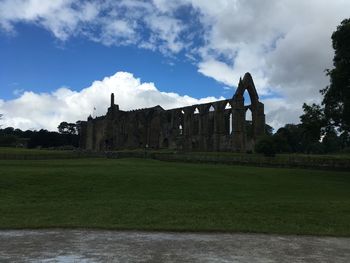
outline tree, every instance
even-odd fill
[[[302,138],[304,133],[304,129],[301,124],[286,124],[285,126],[277,130],[276,134],[274,134],[274,138],[276,138],[276,151],[279,152],[303,152],[305,148],[305,146],[302,141]],[[285,141],[287,145],[283,145],[283,141]]]
[[[3,147],[8,147],[15,146],[18,139],[15,135],[4,135],[0,136],[0,146]]]
[[[314,104],[310,106],[305,103],[303,105],[304,114],[300,116],[301,124],[301,125],[304,130],[303,138],[305,144],[315,143],[320,141],[321,132],[323,127],[325,127],[327,122],[325,118],[324,111],[321,107],[320,105]]]
[[[274,146],[277,153],[285,153],[290,152],[292,151],[287,139],[288,139],[283,132],[284,131],[283,129],[285,128],[280,128],[277,133],[273,135]]]
[[[346,132],[342,132],[344,133],[340,134],[339,139],[340,139],[341,147],[342,149],[346,149],[350,150],[350,133]]]
[[[57,128],[58,128],[59,133],[64,134],[70,134],[74,135],[78,133],[77,126],[77,125],[73,123],[61,122]]]
[[[269,136],[272,136],[273,134],[273,132],[274,128],[267,124],[265,124],[265,129],[264,127],[265,131],[265,134]]]
[[[342,138],[338,137],[337,132],[332,128],[328,130],[322,141],[322,144],[326,153],[336,152],[341,150],[342,146]]]
[[[338,127],[342,131],[350,132],[350,19],[346,19],[341,22],[337,29],[332,35],[332,43],[335,53],[333,60],[334,69],[327,70],[327,74],[330,78],[330,85],[320,91],[324,96],[322,103],[325,108],[325,114],[331,125]]]

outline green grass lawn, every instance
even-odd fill
[[[29,159],[33,158],[42,159],[68,158],[72,158],[76,157],[76,153],[72,151],[68,150],[59,150],[37,149],[16,148],[12,147],[0,147],[0,160],[3,159]]]
[[[229,231],[350,236],[350,172],[340,172],[292,169],[263,168],[219,165],[172,163],[141,159],[77,159],[73,160],[0,160],[0,228],[92,227],[98,228],[154,230],[218,231]]]

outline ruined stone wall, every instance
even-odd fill
[[[122,111],[114,102],[114,94],[111,95],[111,104],[105,117],[90,118],[85,122],[81,122],[80,133],[81,137],[80,146],[85,149],[99,151],[143,148],[160,149],[172,149],[188,151],[228,151],[245,152],[252,149],[257,138],[264,134],[265,123],[264,106],[259,100],[253,81],[249,73],[245,73],[244,78],[240,80],[237,90],[232,99],[228,99],[214,102],[167,110],[159,106],[144,109],[129,111]],[[246,117],[247,110],[252,111],[251,131],[247,132],[246,128],[247,124]],[[244,105],[244,91],[249,93],[251,105]]]

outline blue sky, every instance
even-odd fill
[[[80,90],[88,86],[94,81],[113,74],[118,71],[124,71],[131,72],[145,82],[154,82],[158,89],[169,92],[173,91],[183,95],[187,95],[198,98],[209,96],[232,96],[233,89],[229,92],[224,89],[225,85],[210,78],[198,73],[196,65],[182,53],[174,57],[165,56],[161,53],[145,49],[141,49],[134,46],[107,46],[87,40],[82,37],[75,37],[65,42],[58,40],[48,31],[35,25],[21,24],[16,27],[16,35],[0,34],[0,42],[1,56],[0,67],[2,68],[0,78],[0,97],[7,100],[16,98],[22,91],[49,92],[63,86],[69,87],[74,90]]]
[[[324,0],[271,0],[267,3],[259,0],[246,1],[240,0],[173,0],[98,0],[81,1],[65,0],[42,1],[38,0],[0,0],[0,111],[4,116],[1,124],[23,129],[44,129],[54,130],[61,121],[75,122],[88,116],[93,108],[97,108],[95,115],[105,114],[110,92],[115,92],[118,104],[125,110],[142,107],[149,107],[159,104],[165,108],[170,108],[231,97],[240,78],[246,72],[251,72],[261,99],[265,106],[267,122],[275,128],[299,121],[302,103],[320,102],[321,98],[319,91],[329,83],[324,70],[332,67],[333,52],[330,37],[338,24],[349,15],[350,2],[339,0],[332,1]]]

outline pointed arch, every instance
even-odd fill
[[[245,110],[245,121],[246,137],[248,141],[252,140],[255,136],[254,131],[255,124],[255,120],[253,118],[253,112],[251,107],[246,107]]]
[[[236,91],[234,95],[235,98],[243,98],[243,97],[245,90],[247,90],[251,101],[251,104],[257,104],[259,101],[259,97],[256,90],[251,74],[247,72],[244,76],[243,79],[244,80],[240,79],[237,90]]]
[[[179,132],[179,135],[183,135],[183,128],[182,124],[179,124],[178,128]]]
[[[200,122],[199,120],[200,116],[200,112],[198,107],[195,107],[193,114],[192,125],[192,134],[194,135],[198,135],[199,133],[199,128]]]
[[[253,113],[252,110],[250,106],[246,106],[245,109],[245,114],[246,118],[245,116],[246,121],[252,121],[253,119],[253,115],[252,117]]]

